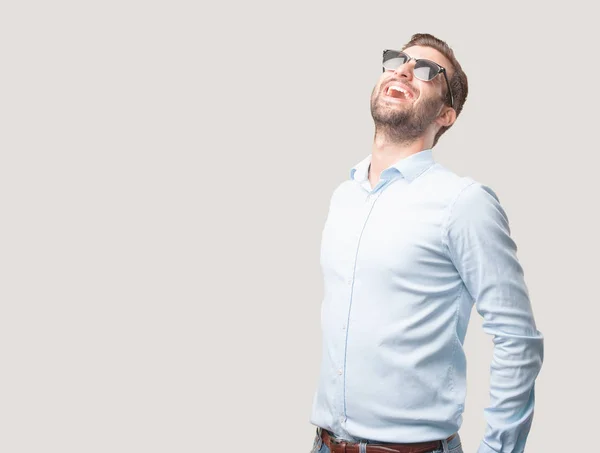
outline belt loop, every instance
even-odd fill
[[[442,449],[443,453],[449,453],[449,449],[447,440],[446,439],[442,439],[441,441],[442,445]]]
[[[367,443],[365,442],[360,442],[359,445],[359,453],[366,453],[366,447]]]

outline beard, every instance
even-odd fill
[[[437,117],[444,102],[442,98],[431,98],[423,99],[419,106],[390,103],[387,103],[381,99],[384,95],[382,91],[376,92],[377,87],[375,87],[371,96],[371,113],[375,124],[376,134],[382,134],[389,140],[394,143],[403,144],[410,144],[423,135],[427,129]]]

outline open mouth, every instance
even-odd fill
[[[400,100],[412,100],[414,96],[410,92],[401,86],[392,84],[393,85],[388,86],[384,93],[388,96]]]

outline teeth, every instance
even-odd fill
[[[393,89],[394,90],[398,91],[404,94],[406,98],[410,96],[408,92],[404,89],[400,87],[396,86],[390,86],[388,89],[388,91]]]

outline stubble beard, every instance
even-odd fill
[[[418,108],[411,105],[399,105],[385,102],[380,99],[384,95],[381,91],[376,93],[377,87],[373,90],[371,98],[371,112],[375,125],[375,134],[385,136],[386,140],[395,143],[404,145],[412,143],[424,135],[426,129],[436,118],[443,103],[443,99],[435,98],[423,99]]]

